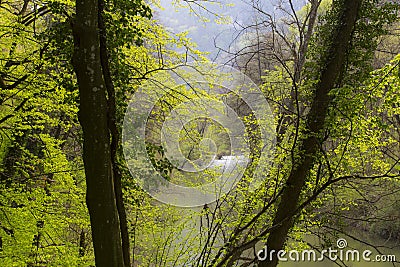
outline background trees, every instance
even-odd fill
[[[144,82],[158,79],[163,70],[171,70],[192,60],[206,60],[203,53],[196,50],[185,34],[173,35],[151,18],[152,12],[148,5],[140,1],[84,1],[76,4],[68,1],[26,1],[0,2],[0,88],[1,169],[0,174],[0,262],[2,266],[86,266],[95,264],[99,266],[249,266],[257,263],[256,253],[266,242],[270,248],[301,248],[307,245],[322,249],[331,245],[339,235],[366,243],[381,252],[381,243],[364,240],[358,228],[398,242],[399,158],[399,60],[395,41],[399,4],[386,1],[363,0],[357,13],[355,6],[359,1],[311,1],[299,8],[291,1],[272,1],[276,13],[265,10],[262,2],[249,2],[256,15],[251,25],[242,25],[236,49],[227,62],[250,76],[261,88],[275,115],[277,145],[269,172],[262,173],[263,181],[255,191],[247,187],[254,175],[257,164],[264,165],[257,157],[257,132],[262,121],[255,121],[248,107],[234,95],[227,95],[225,103],[240,113],[251,136],[253,161],[246,170],[242,183],[214,203],[193,209],[182,209],[158,203],[143,192],[133,180],[153,171],[145,165],[146,155],[134,159],[137,172],[129,173],[121,150],[120,133],[127,101]],[[180,140],[189,160],[197,159],[200,138],[214,137],[220,153],[229,154],[228,133],[210,122],[196,121],[188,125]],[[150,131],[162,125],[164,117],[186,97],[195,98],[193,92],[183,96],[177,92],[161,101],[149,121]],[[160,160],[170,167],[171,163],[163,158],[163,149],[158,142],[154,148],[154,165]],[[171,168],[165,178],[179,179],[177,169]],[[311,234],[317,236],[317,241],[306,244]],[[341,15],[352,20],[342,25]],[[356,12],[359,18],[352,27]],[[191,6],[204,3],[188,2]],[[90,210],[86,211],[85,196]]]

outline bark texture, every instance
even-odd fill
[[[85,169],[87,188],[87,202],[90,218],[96,265],[98,267],[123,267],[124,265],[119,222],[114,187],[110,145],[110,137],[108,125],[108,107],[106,95],[106,88],[101,66],[98,20],[98,0],[76,0],[76,20],[73,26],[75,49],[73,59],[73,64],[79,85],[80,101],[79,119],[83,130],[83,157]]]
[[[100,51],[101,63],[108,99],[108,126],[111,137],[111,142],[110,146],[112,170],[113,170],[114,188],[116,198],[116,202],[120,225],[123,255],[125,266],[131,266],[130,259],[130,245],[128,227],[126,212],[123,197],[121,172],[117,160],[117,154],[119,143],[119,139],[120,137],[117,125],[116,112],[116,101],[115,90],[111,75],[111,72],[109,63],[110,59],[107,44],[107,35],[105,23],[103,16],[105,4],[104,0],[98,0],[99,11],[98,15],[100,39]]]

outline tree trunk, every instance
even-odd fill
[[[96,264],[97,267],[123,267],[124,263],[121,243],[120,228],[115,197],[110,147],[110,136],[108,126],[106,88],[101,66],[98,26],[98,0],[76,0],[76,20],[73,26],[75,49],[73,59],[73,64],[77,77],[79,87],[80,101],[79,119],[83,130],[83,159],[85,167],[87,190],[86,200],[89,211]]]
[[[334,7],[338,10],[336,19],[339,23],[332,30],[327,42],[327,55],[322,63],[321,72],[314,96],[310,111],[307,116],[305,127],[301,135],[303,138],[299,144],[299,151],[294,158],[293,167],[287,181],[274,218],[273,225],[277,226],[270,234],[267,241],[267,245],[268,251],[277,251],[283,249],[289,232],[293,225],[294,221],[294,215],[298,207],[301,193],[305,185],[306,179],[313,167],[314,161],[322,142],[321,134],[324,129],[325,120],[327,116],[330,100],[329,93],[338,81],[341,72],[343,71],[347,53],[349,49],[353,31],[355,26],[362,0],[340,0],[333,3]],[[258,264],[262,267],[276,267],[279,261],[274,253],[271,260],[268,259]]]
[[[114,182],[114,190],[116,198],[116,203],[120,225],[122,244],[123,257],[125,266],[131,266],[130,259],[130,246],[128,226],[126,212],[123,197],[121,172],[117,162],[117,154],[119,143],[119,139],[120,137],[117,125],[116,112],[116,98],[114,85],[111,76],[111,72],[109,64],[110,59],[107,46],[107,36],[105,23],[103,16],[105,4],[104,0],[98,0],[99,5],[98,21],[99,19],[99,30],[100,54],[102,70],[106,88],[108,99],[108,127],[110,132],[111,138],[110,151]]]

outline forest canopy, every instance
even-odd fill
[[[268,251],[314,251],[321,260],[315,266],[365,266],[365,258],[358,262],[321,253],[328,248],[370,250],[375,266],[400,266],[400,61],[399,2],[382,0],[274,0],[214,1],[202,0],[154,1],[132,0],[7,0],[0,3],[0,266],[95,266],[99,267],[172,266],[311,266],[312,253],[304,263],[285,263],[284,255]],[[174,18],[176,28],[165,25]]]

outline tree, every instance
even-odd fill
[[[260,243],[270,233],[274,232],[281,224],[270,223],[273,219],[265,212],[274,210],[270,207],[288,204],[292,204],[294,198],[288,197],[285,202],[277,201],[288,187],[281,188],[281,184],[286,185],[286,180],[296,168],[302,168],[296,165],[304,159],[298,156],[303,155],[300,149],[301,145],[309,136],[309,113],[316,96],[315,90],[321,81],[320,73],[324,70],[328,53],[332,43],[332,32],[336,32],[338,9],[334,9],[319,21],[320,28],[311,40],[313,48],[308,52],[306,66],[301,70],[303,78],[297,83],[293,83],[294,77],[291,67],[298,62],[280,58],[281,67],[277,67],[278,71],[268,71],[265,78],[265,84],[272,84],[271,90],[280,89],[274,84],[276,80],[269,81],[275,73],[284,76],[274,78],[282,83],[283,91],[273,92],[278,96],[270,100],[277,103],[278,109],[287,109],[293,120],[277,126],[277,134],[281,128],[287,128],[282,131],[282,137],[278,136],[278,145],[279,151],[276,155],[276,164],[268,175],[266,173],[265,195],[260,194],[260,199],[265,204],[252,210],[256,215],[252,215],[249,208],[243,212],[251,215],[247,217],[246,222],[232,227],[231,235],[217,254],[212,264],[219,266],[229,265],[241,258],[246,250],[257,249],[256,244]],[[299,202],[294,209],[295,213],[285,220],[292,220],[298,223],[299,227],[290,227],[290,236],[299,239],[300,226],[306,226],[316,224],[322,227],[320,222],[313,217],[313,206],[315,202],[324,201],[318,197],[325,198],[327,194],[324,190],[330,187],[336,194],[340,193],[341,183],[356,183],[358,179],[362,180],[382,178],[384,180],[399,177],[393,169],[397,162],[388,157],[382,161],[390,162],[388,167],[375,173],[370,170],[359,174],[355,168],[347,171],[341,168],[342,158],[334,148],[339,145],[344,148],[343,155],[349,153],[350,149],[334,136],[338,132],[348,128],[340,120],[349,120],[353,127],[353,113],[349,113],[342,105],[355,107],[353,102],[348,100],[349,95],[358,99],[364,94],[363,85],[371,70],[371,56],[375,48],[375,41],[382,32],[382,24],[393,22],[396,8],[390,4],[376,9],[377,1],[364,1],[357,24],[351,34],[351,42],[346,53],[342,54],[345,58],[345,64],[333,86],[325,103],[327,110],[324,129],[321,134],[310,138],[321,138],[316,152],[317,162],[314,156],[311,157],[314,162],[304,180],[305,184],[301,190]],[[259,220],[265,220],[264,229],[257,231]],[[297,25],[295,19],[296,15],[288,12],[293,20],[291,25]],[[303,210],[307,206],[310,221],[306,221],[307,212]],[[279,237],[286,241],[288,232]],[[290,110],[286,100],[290,100],[293,104]],[[349,139],[357,138],[351,130]],[[239,210],[240,202],[236,202],[235,209]],[[256,236],[246,240],[246,234]],[[317,207],[331,204],[327,201]],[[366,35],[371,41],[365,42]],[[378,132],[383,129],[374,128]],[[339,118],[337,113],[343,113]],[[240,217],[236,213],[231,215]],[[336,166],[332,168],[333,161]],[[332,99],[336,100],[328,104]],[[340,185],[334,186],[335,182]]]
[[[299,150],[295,156],[296,160],[292,163],[293,167],[287,180],[277,209],[273,223],[276,227],[270,233],[268,237],[267,244],[268,248],[277,251],[283,249],[289,231],[293,224],[293,218],[299,205],[299,200],[302,189],[305,185],[306,179],[312,168],[323,140],[324,127],[331,100],[329,94],[336,85],[341,83],[340,76],[344,68],[347,54],[349,50],[352,36],[362,1],[345,1],[335,1],[332,7],[336,14],[335,23],[332,29],[332,34],[327,39],[327,44],[326,53],[321,64],[321,73],[315,88],[313,99],[309,113],[307,114],[306,123],[300,135],[302,139],[299,143]],[[275,255],[270,262],[263,262],[258,265],[262,266],[276,266],[279,260]]]
[[[61,265],[68,264],[73,265],[92,264],[90,237],[86,234],[89,230],[89,220],[84,202],[84,176],[81,170],[81,159],[77,133],[79,129],[76,113],[77,113],[75,82],[69,60],[72,49],[69,27],[65,20],[72,10],[69,2],[65,1],[61,9],[55,1],[48,5],[38,1],[27,1],[1,2],[1,34],[0,101],[1,157],[0,181],[1,195],[0,205],[1,239],[1,266],[11,266]],[[76,249],[81,243],[80,256]],[[54,254],[55,249],[59,251],[58,255]]]
[[[399,56],[389,63],[387,56],[397,52],[392,37],[381,40],[382,35],[394,32],[400,6],[392,1],[367,0],[350,3],[344,0],[327,1],[311,0],[304,7],[291,0],[277,1],[275,14],[262,8],[263,1],[249,1],[257,15],[254,25],[243,25],[243,41],[231,61],[256,80],[275,114],[277,141],[276,152],[270,160],[260,159],[261,127],[273,120],[255,120],[253,110],[236,93],[214,86],[218,93],[207,95],[209,102],[196,101],[209,92],[201,90],[203,83],[192,83],[193,88],[175,84],[171,76],[191,80],[201,77],[214,84],[224,84],[224,75],[214,70],[211,64],[184,66],[189,60],[205,60],[184,33],[173,35],[151,18],[151,10],[144,2],[119,0],[79,2],[75,16],[75,4],[67,0],[38,1],[18,0],[0,3],[0,202],[0,266],[93,266],[95,261],[102,266],[130,266],[130,246],[134,266],[247,266],[270,263],[258,262],[257,253],[266,242],[270,249],[328,248],[338,236],[357,240],[380,252],[380,244],[363,239],[355,229],[378,234],[386,239],[399,240],[398,206],[400,186],[399,179]],[[186,117],[205,113],[199,106],[184,109],[190,99],[206,108],[208,102],[217,111],[229,107],[244,124],[251,162],[244,171],[242,181],[215,202],[191,210],[160,204],[144,192],[131,177],[152,185],[151,174],[158,172],[166,179],[181,185],[195,186],[217,179],[218,171],[210,170],[186,174],[174,165],[160,135],[171,114]],[[238,128],[230,119],[216,120],[207,116],[187,122],[182,129],[175,124],[169,124],[168,139],[175,134],[187,164],[232,153],[231,133]],[[152,91],[172,89],[156,102],[146,122],[145,150],[133,151],[130,159],[123,158],[119,133],[129,97],[143,87],[145,81],[153,85]],[[351,24],[341,24],[337,16],[348,14],[358,2],[361,6],[351,37],[347,36]],[[187,1],[187,5],[199,5],[199,9],[209,12],[203,1]],[[248,186],[254,178],[263,178],[255,191]],[[87,203],[90,208],[92,235],[84,197],[88,189]],[[319,242],[307,244],[309,234],[317,236]],[[334,37],[339,32],[346,35],[350,43]],[[256,169],[270,161],[272,167]],[[83,137],[78,119],[79,100],[80,106],[79,119],[83,127]],[[126,163],[134,165],[133,171],[126,168]],[[95,245],[96,259],[93,254],[92,237]],[[82,139],[85,151],[82,163]],[[228,121],[232,129],[224,128]],[[70,59],[74,51],[73,67]],[[123,142],[135,142],[134,138]]]
[[[98,1],[93,0],[76,1],[76,20],[73,27],[75,47],[73,62],[78,81],[80,96],[80,105],[79,118],[83,131],[83,156],[87,185],[87,193],[86,198],[90,216],[93,242],[95,254],[96,266],[124,266],[120,226],[114,188],[114,175],[112,166],[110,144],[110,135],[108,125],[108,107],[106,95],[106,85],[101,63],[99,25],[99,10]]]

